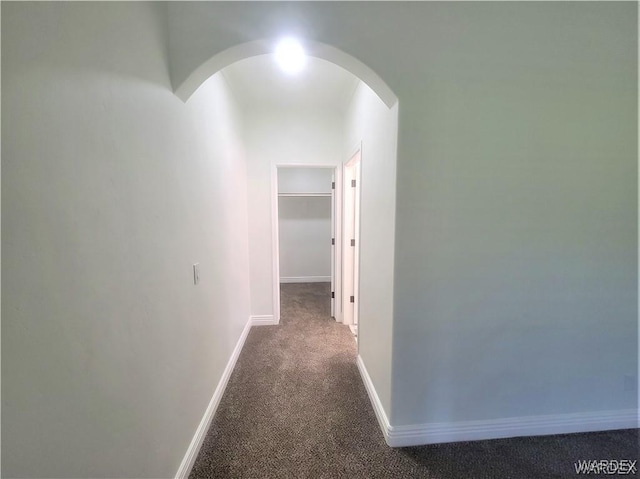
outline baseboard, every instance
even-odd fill
[[[367,392],[386,443],[391,446],[389,435],[390,426],[389,421],[366,368],[360,354],[357,357],[357,364],[359,371]]]
[[[247,322],[224,370],[221,378],[215,390],[207,408],[175,476],[176,479],[187,479],[190,473],[219,404],[243,346],[252,325],[251,317]]]
[[[331,276],[305,276],[301,277],[280,277],[280,283],[306,283],[327,282],[331,282]]]
[[[522,417],[503,418],[499,419],[442,423],[434,423],[406,426],[390,426],[388,433],[388,444],[393,447],[400,447],[453,442],[482,440],[528,436],[539,436],[559,434],[590,432],[634,428],[638,428],[638,415],[635,409],[627,410],[605,411]]]
[[[257,326],[276,325],[277,323],[274,319],[274,315],[252,315],[251,318],[251,323],[253,326]]]
[[[527,436],[536,436],[638,428],[639,424],[638,410],[632,409],[575,413],[537,416],[504,418],[488,420],[469,421],[398,426],[391,426],[382,406],[372,381],[360,356],[357,357],[357,364],[375,413],[387,444],[392,447],[402,447],[454,442],[482,440]]]

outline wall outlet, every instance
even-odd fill
[[[636,384],[636,377],[632,375],[624,375],[623,381],[624,387],[624,391],[627,392],[635,392],[637,387]]]
[[[193,263],[193,277],[194,285],[200,284],[199,283],[200,279],[199,268],[199,263],[195,263],[194,265]]]

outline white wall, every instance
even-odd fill
[[[330,194],[333,172],[333,168],[312,168],[306,167],[302,168],[288,167],[283,168],[278,168],[278,193],[319,193]]]
[[[326,282],[331,280],[331,197],[281,196],[278,201],[280,283],[303,282]],[[278,193],[317,193],[330,194],[333,170],[317,168],[278,168]]]
[[[231,4],[175,4],[170,7],[172,77],[176,87],[200,64],[227,47],[262,38],[274,38],[295,26],[313,40],[334,45],[371,67],[387,82],[399,98],[391,420],[394,426],[637,408],[637,391],[623,391],[623,375],[637,375],[638,356],[637,271],[637,4],[630,2],[365,2],[300,2],[293,4],[235,2]]]
[[[248,258],[245,171],[238,113],[222,76],[212,77],[186,105],[172,94],[168,74],[164,6],[150,3],[2,3],[3,230],[2,417],[3,477],[173,477],[189,444],[249,316]],[[191,264],[200,262],[201,284],[193,286]]]
[[[398,186],[392,420],[394,425],[435,423],[605,411],[623,411],[637,407],[637,391],[624,391],[624,374],[637,375],[637,65],[637,6],[618,4],[538,4],[508,5],[488,4],[450,10],[456,29],[420,43],[439,45],[440,52],[420,55],[414,74],[417,82],[425,78],[424,89],[400,94]]]
[[[219,78],[204,86],[186,107],[170,94],[168,56],[175,85],[219,50],[256,38],[276,37],[286,24],[304,25],[310,37],[341,48],[379,72],[400,98],[399,116],[391,415],[393,425],[432,423],[636,408],[638,391],[623,392],[622,375],[637,374],[637,5],[631,2],[432,2],[390,3],[302,2],[297,4],[176,2],[170,6],[171,44],[165,49],[165,20],[154,4],[2,4],[3,228],[2,434],[4,476],[171,476],[176,469],[246,318],[245,229],[239,192],[243,190],[233,131],[210,134],[234,115]],[[317,154],[340,163],[344,145],[335,120],[266,113],[253,120],[248,136],[250,189],[252,312],[271,311],[269,164],[283,156],[297,163]],[[191,286],[191,262],[202,263],[202,284]],[[285,124],[301,135],[277,136]],[[384,373],[373,381],[385,385]]]
[[[284,283],[295,282],[330,282],[331,268],[331,197],[281,197],[278,202],[279,208],[279,240],[280,282]]]
[[[391,414],[391,379],[394,272],[394,243],[396,184],[397,105],[390,110],[365,83],[360,82],[352,97],[345,121],[345,138],[343,159],[347,162],[357,149],[361,149],[360,266],[358,342],[359,352],[375,387],[386,414]]]
[[[271,192],[272,174],[272,164],[330,164],[339,165],[341,161],[343,137],[341,114],[329,111],[284,109],[269,109],[245,112],[244,132],[247,159],[249,220],[249,238],[251,273],[251,315],[272,315],[274,310],[273,305],[273,266]]]

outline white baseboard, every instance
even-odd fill
[[[390,443],[389,432],[391,427],[387,416],[381,403],[364,363],[360,355],[357,355],[357,365],[373,408],[380,427],[384,436],[385,442],[390,446],[394,446]]]
[[[190,473],[219,404],[243,346],[252,325],[251,317],[242,332],[240,337],[223,372],[222,376],[214,392],[209,404],[190,444],[175,476],[176,479],[187,479]]]
[[[278,323],[274,320],[274,316],[272,315],[252,315],[251,318],[251,324],[254,326],[277,325]]]
[[[331,276],[305,276],[301,277],[280,277],[280,283],[306,283],[327,282],[331,282]]]
[[[517,437],[589,432],[634,428],[638,427],[637,411],[633,409],[627,410],[604,411],[537,416],[504,418],[489,420],[466,421],[447,423],[434,423],[406,426],[391,426],[388,433],[389,439],[387,444],[396,447],[455,442]]]
[[[527,436],[534,436],[638,428],[638,410],[634,409],[589,412],[523,417],[502,418],[498,419],[395,426],[390,425],[369,375],[360,356],[357,357],[357,364],[383,434],[388,445],[392,447],[401,447],[453,442],[481,440]]]

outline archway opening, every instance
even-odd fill
[[[398,100],[386,83],[371,69],[355,58],[331,46],[313,42],[303,42],[312,69],[294,77],[278,75],[272,55],[276,42],[258,41],[236,46],[214,56],[195,70],[175,92],[185,102],[208,77],[219,72],[229,84],[242,108],[248,183],[248,206],[251,285],[251,313],[254,325],[278,325],[281,319],[280,303],[281,263],[278,212],[278,168],[316,166],[335,170],[335,203],[333,283],[335,320],[353,326],[354,318],[358,318],[358,353],[363,356],[379,356],[381,344],[389,343],[393,314],[393,285],[395,232],[396,148],[398,120]],[[357,184],[360,225],[351,225],[351,237],[339,236],[345,228],[344,199],[352,196],[352,182],[341,181],[355,152],[360,158]],[[345,261],[349,261],[358,280],[345,281]],[[358,308],[355,314],[345,314],[345,308]],[[356,247],[358,254],[342,254]],[[325,277],[322,273],[307,276]],[[336,95],[326,94],[333,89]]]
[[[218,53],[195,69],[180,85],[175,88],[175,94],[186,102],[202,83],[219,71],[239,61],[261,55],[271,55],[275,50],[277,42],[271,39],[263,39],[237,45]],[[373,70],[356,58],[339,49],[324,43],[307,40],[302,43],[307,56],[326,60],[348,71],[368,85],[389,108],[397,104],[398,98],[384,80]]]

